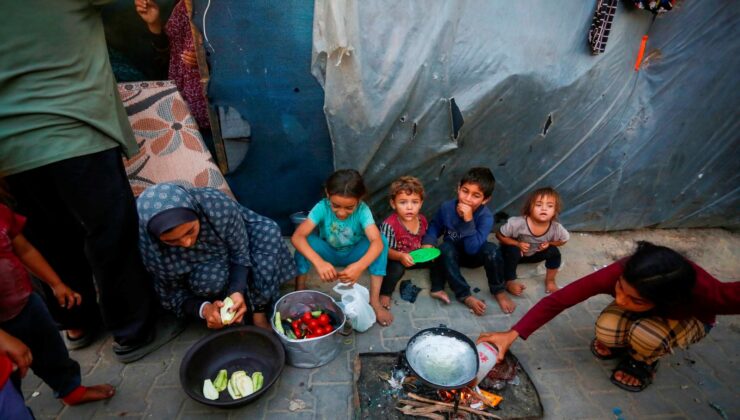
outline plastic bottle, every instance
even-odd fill
[[[477,349],[479,360],[479,369],[477,375],[477,383],[481,382],[495,365],[497,361],[498,351],[495,345],[486,342],[482,342],[477,345]]]

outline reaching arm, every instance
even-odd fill
[[[37,277],[46,283],[52,290],[56,299],[61,306],[69,309],[81,303],[82,299],[80,294],[74,291],[64,284],[56,273],[37,249],[21,234],[17,234],[12,241],[13,250],[16,255],[28,270]]]

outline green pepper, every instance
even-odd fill
[[[318,318],[322,313],[321,309],[316,311],[312,311],[311,314],[313,318]]]

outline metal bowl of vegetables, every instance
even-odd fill
[[[279,340],[268,331],[253,326],[229,327],[211,334],[196,342],[186,353],[180,365],[180,384],[189,397],[203,404],[223,408],[240,406],[256,400],[269,389],[281,374],[285,363],[285,352]]]

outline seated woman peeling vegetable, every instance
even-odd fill
[[[218,329],[227,324],[242,322],[249,304],[252,310],[254,324],[262,328],[271,329],[266,314],[272,301],[279,297],[279,285],[297,276],[295,264],[275,222],[242,206],[220,191],[210,188],[190,188],[165,183],[148,187],[138,199],[140,249],[145,266],[154,278],[156,290],[163,306],[180,317],[188,315],[206,320],[208,328]]]

